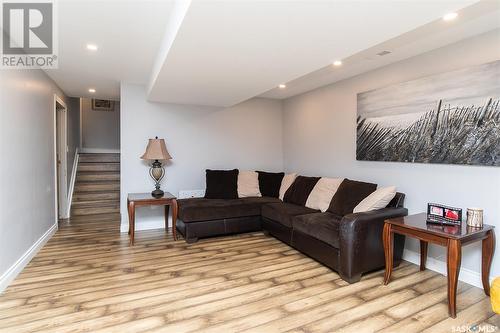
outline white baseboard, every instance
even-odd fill
[[[479,288],[483,288],[481,276],[481,273],[462,267],[459,273],[459,280]],[[428,257],[426,261],[426,268],[444,275],[447,276],[447,266],[446,262],[441,261],[431,257]],[[416,252],[406,249],[404,249],[403,255],[403,259],[420,266],[420,254]],[[490,285],[494,277],[489,276]]]
[[[64,218],[69,218],[71,209],[73,193],[76,180],[77,170],[79,157],[79,153],[78,148],[76,148],[72,170],[72,172],[70,180],[70,185],[68,193],[67,207]]]
[[[81,148],[81,153],[120,153],[120,149],[110,149],[92,148]]]
[[[56,223],[50,227],[27,251],[0,277],[0,293],[4,291],[8,286],[17,276],[45,244],[53,235],[57,231],[58,227],[58,223]]]

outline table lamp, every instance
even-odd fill
[[[152,160],[153,162],[151,167],[149,171],[150,177],[154,180],[155,184],[155,190],[151,193],[153,197],[158,198],[163,196],[164,192],[160,188],[160,183],[166,173],[162,165],[161,160],[169,160],[173,158],[170,155],[167,150],[164,139],[160,139],[159,140],[157,136],[155,139],[149,139],[149,141],[144,154],[140,158],[144,160]]]

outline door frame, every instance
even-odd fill
[[[54,94],[54,173],[55,205],[55,214],[56,222],[61,218],[68,218],[68,207],[67,168],[67,144],[68,140],[67,135],[67,106],[63,99],[56,94]],[[62,127],[58,129],[58,116],[61,115],[61,123]],[[58,154],[60,154],[60,172],[58,174]],[[58,110],[58,103],[63,108]],[[58,149],[58,139],[59,141],[59,152]]]

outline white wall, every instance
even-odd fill
[[[150,192],[153,188],[153,183],[148,174],[148,163],[138,158],[144,153],[148,139],[157,136],[166,140],[167,147],[173,159],[166,167],[166,176],[161,187],[177,196],[180,190],[205,189],[205,168],[239,169],[279,171],[283,169],[281,101],[265,99],[252,99],[230,108],[223,109],[210,107],[155,103],[146,102],[145,87],[137,85],[121,83],[121,198],[122,230],[127,230],[128,218],[126,207],[126,193],[137,192]],[[136,229],[163,227],[163,210],[156,208],[138,208],[136,220]]]
[[[64,99],[64,95],[44,72],[37,70],[0,70],[0,182],[1,186],[0,197],[0,292],[15,277],[45,240],[57,229],[55,205],[54,122],[54,92]]]
[[[67,143],[68,147],[67,154],[67,179],[68,189],[70,189],[70,179],[72,174],[74,161],[75,157],[75,153],[80,147],[80,98],[66,98],[67,110]]]
[[[407,195],[406,205],[411,213],[424,212],[428,202],[438,202],[464,208],[475,206],[485,208],[485,223],[496,225],[498,234],[500,227],[500,168],[496,167],[356,161],[356,94],[365,91],[434,74],[488,62],[500,59],[500,31],[493,32],[443,48],[346,80],[285,100],[283,107],[284,159],[285,169],[308,175],[343,176],[355,179],[375,182],[381,185],[395,185]],[[470,283],[473,278],[479,285],[477,272],[480,272],[480,242],[463,248],[461,277],[467,278]],[[500,242],[497,242],[496,254],[492,268],[492,276],[500,276]],[[446,260],[446,253],[441,247],[431,246],[429,256],[441,261]],[[406,244],[407,249],[418,252],[419,248],[417,241],[409,239]],[[431,260],[442,270],[445,264]]]
[[[108,152],[118,151],[120,148],[120,102],[116,100],[114,111],[96,111],[91,109],[91,99],[87,98],[82,98],[81,103],[82,139],[82,147],[85,152]]]

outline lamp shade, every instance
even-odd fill
[[[158,137],[154,138],[156,139],[149,139],[147,147],[145,152],[141,157],[141,159],[150,160],[167,160],[172,159],[166,147],[164,139],[158,139]]]

